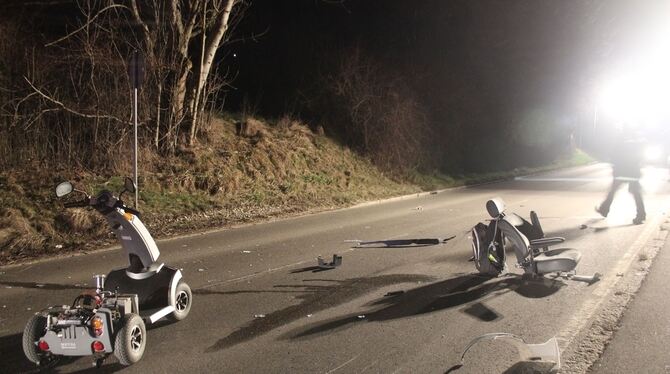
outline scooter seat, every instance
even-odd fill
[[[533,258],[537,270],[537,274],[543,274],[555,272],[568,272],[575,269],[581,258],[581,253],[574,249],[564,248],[542,252]]]

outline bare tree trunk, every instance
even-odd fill
[[[205,53],[204,60],[199,68],[199,73],[195,90],[195,94],[191,97],[192,102],[188,106],[194,109],[191,115],[189,126],[190,126],[189,145],[193,145],[197,134],[198,116],[201,106],[201,101],[204,100],[203,90],[214,60],[215,55],[225,34],[228,29],[230,16],[233,7],[237,1],[235,0],[226,0],[225,7],[218,15],[216,25],[213,30],[208,42],[203,47]]]

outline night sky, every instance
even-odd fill
[[[379,1],[268,0],[253,1],[236,33],[245,39],[227,47],[236,53],[237,78],[233,84],[237,89],[228,94],[228,107],[239,108],[244,99],[267,115],[279,115],[287,111],[300,111],[298,96],[307,91],[317,75],[327,73],[332,60],[352,45],[358,45],[371,55],[413,82],[437,120],[450,118],[449,112],[465,118],[478,118],[482,122],[501,122],[513,120],[525,111],[538,107],[571,122],[582,116],[599,76],[606,69],[625,60],[645,38],[645,26],[658,18],[658,1],[588,0],[461,1],[427,0],[410,2],[391,0]]]
[[[615,128],[604,125],[608,118],[597,110],[604,86],[629,71],[643,71],[662,51],[670,67],[670,0],[330,0],[247,0],[238,9],[245,9],[229,35],[230,41],[219,49],[217,74],[227,77],[229,85],[217,97],[223,110],[274,119],[287,114],[312,126],[323,125],[326,134],[366,156],[376,151],[361,146],[363,136],[355,131],[362,123],[351,115],[352,97],[332,92],[343,62],[356,60],[357,52],[381,72],[378,80],[399,81],[385,90],[395,96],[376,95],[385,103],[403,95],[395,104],[417,102],[417,115],[406,123],[425,118],[429,126],[416,126],[423,135],[417,147],[426,149],[434,161],[429,167],[458,172],[537,165],[552,161],[579,137],[579,144],[588,146],[590,140],[603,138]],[[27,19],[16,23],[35,34],[35,40],[51,40],[78,24],[71,0],[28,6],[18,0],[10,0],[6,17]],[[656,86],[629,91],[621,107],[650,97],[657,109],[669,94],[670,75],[658,60],[655,73],[647,76],[660,75]],[[512,148],[517,158],[505,164],[487,165],[487,161]],[[384,130],[401,121],[388,120],[377,104],[373,116]],[[389,139],[379,139],[393,131],[372,134],[382,149]],[[670,120],[670,110],[665,110],[664,128]],[[659,91],[652,94],[643,91],[649,88]]]

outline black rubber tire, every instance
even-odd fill
[[[131,365],[139,361],[142,357],[144,353],[146,345],[146,328],[143,320],[139,315],[132,313],[125,316],[121,329],[117,332],[114,345],[114,354],[122,365],[127,366]]]
[[[169,316],[168,314],[168,319],[174,322],[180,321],[186,318],[190,311],[192,303],[193,297],[192,292],[190,286],[186,282],[180,281],[177,286],[175,292],[175,301],[173,305],[176,309]]]
[[[22,339],[22,344],[24,353],[28,360],[37,365],[47,356],[41,352],[35,343],[46,333],[46,326],[47,322],[46,317],[40,314],[34,314],[25,326]]]

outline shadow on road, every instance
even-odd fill
[[[209,353],[228,348],[260,336],[276,328],[283,326],[296,320],[342,304],[366,294],[376,289],[396,284],[407,283],[428,282],[435,279],[426,275],[404,274],[398,275],[384,275],[366,278],[355,278],[344,280],[316,279],[304,280],[305,284],[299,285],[279,285],[278,288],[298,288],[304,294],[297,296],[301,303],[267,314],[262,318],[254,319],[247,325],[220,339],[205,351]],[[313,282],[326,282],[329,284],[321,285]]]
[[[493,279],[475,274],[467,274],[419,287],[391,297],[385,297],[368,304],[370,309],[316,324],[284,335],[283,339],[297,339],[313,337],[339,329],[351,327],[356,323],[369,322],[381,322],[436,312],[461,306],[468,305],[462,312],[484,321],[493,321],[502,317],[481,302],[487,297],[494,297],[512,291],[529,298],[542,298],[553,294],[565,285],[563,281],[543,278],[537,279],[526,279],[517,275]]]
[[[305,272],[309,272],[310,271],[314,273],[326,271],[335,269],[333,268],[324,268],[317,266],[309,266],[311,267],[306,267],[298,269],[292,270],[291,273],[293,274]]]

